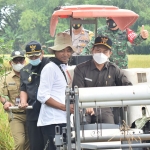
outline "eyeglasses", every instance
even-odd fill
[[[25,59],[24,57],[20,58],[15,58],[11,60],[16,64],[19,63],[17,62],[23,63]]]

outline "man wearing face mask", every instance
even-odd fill
[[[85,46],[88,44],[94,35],[94,33],[88,30],[83,28],[82,24],[73,24],[72,27],[72,38],[73,46],[76,48],[76,52],[72,54],[75,55],[80,55],[80,54]],[[64,32],[70,35],[70,29],[69,29],[65,31]]]
[[[41,48],[41,44],[39,42],[35,41],[30,41],[26,46],[25,51],[26,49],[26,54],[29,60],[29,64],[22,69],[20,73],[21,84],[20,85],[20,100],[21,98],[20,108],[25,108],[29,105],[32,105],[34,109],[26,110],[27,114],[27,126],[29,138],[30,148],[30,150],[43,150],[44,148],[44,143],[40,127],[37,127],[37,122],[41,105],[39,101],[37,101],[37,92],[40,81],[40,77],[41,71],[46,64],[49,63],[50,59],[50,58],[43,57],[44,52]]]
[[[82,87],[95,87],[114,86],[121,86],[132,85],[124,74],[121,69],[113,63],[108,61],[112,53],[112,42],[109,38],[105,37],[97,37],[95,40],[92,50],[93,59],[78,65],[76,67],[74,71],[73,88],[76,84],[79,88]],[[98,109],[97,113],[95,109],[96,108],[89,108],[87,109],[86,110],[86,119],[87,123],[95,123],[96,121],[96,117],[98,117],[98,121],[103,123],[107,123],[114,124],[114,117],[111,108],[102,108],[101,111],[101,117],[100,114],[100,110]]]
[[[127,47],[127,42],[130,42],[132,44],[136,45],[140,44],[148,38],[148,31],[144,29],[144,26],[142,26],[141,31],[139,34],[134,33],[132,30],[128,29],[121,31],[117,25],[114,21],[113,19],[108,18],[106,21],[107,25],[100,28],[98,28],[97,33],[98,36],[104,36],[109,37],[112,41],[113,45],[112,48],[112,52],[113,52],[110,58],[110,61],[113,62],[122,69],[124,69],[128,68]],[[94,41],[94,36],[92,39],[83,50],[81,54],[82,55],[86,55],[90,53],[91,53],[91,49],[93,45]]]
[[[9,62],[12,68],[12,71],[3,76],[2,80],[0,82],[0,100],[3,105],[4,109],[9,112],[9,107],[14,105],[17,106],[20,102],[20,89],[19,91],[20,83],[20,70],[24,67],[25,63],[25,59],[24,52],[22,51],[13,51],[11,54],[11,59]],[[15,150],[29,150],[29,142],[27,133],[26,118],[26,111],[24,110],[12,110],[12,113],[8,113],[10,129],[15,143]]]

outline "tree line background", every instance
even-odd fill
[[[51,37],[49,33],[49,27],[51,15],[56,7],[58,6],[81,5],[87,4],[94,5],[113,5],[118,7],[122,9],[129,9],[140,15],[137,21],[131,28],[131,29],[138,33],[139,33],[142,25],[144,25],[146,30],[150,31],[150,0],[93,0],[38,0],[0,0],[0,53],[9,54],[12,50],[20,50],[20,49],[24,50],[25,45],[32,40],[36,40],[40,42],[47,53],[47,47],[53,45],[54,38]],[[144,42],[140,45],[135,47],[129,45],[129,54],[150,54],[150,38]],[[63,31],[69,28],[69,19],[60,19],[57,28],[56,33]],[[106,24],[105,18],[99,20],[98,28],[99,27]],[[84,28],[94,31],[94,26],[90,25],[84,25]],[[6,48],[6,44],[7,46],[9,48]]]

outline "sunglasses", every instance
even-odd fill
[[[24,57],[20,58],[15,58],[11,60],[16,64],[19,63],[17,62],[23,63],[25,59]]]

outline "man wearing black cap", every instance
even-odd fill
[[[127,78],[123,73],[121,69],[113,63],[109,62],[109,57],[111,56],[112,52],[111,50],[112,46],[112,42],[109,38],[105,37],[97,37],[95,40],[95,42],[92,51],[93,59],[78,65],[76,67],[74,71],[73,88],[76,84],[79,87],[94,87],[113,86],[132,85],[131,82],[129,82]],[[101,117],[99,114],[100,111],[95,112],[97,111],[96,110],[92,108],[88,108],[87,110],[86,108],[86,117],[87,123],[95,123],[96,121],[96,116],[98,116],[98,121],[104,123],[108,123],[112,124],[114,123],[114,119],[112,111],[110,108],[102,108],[101,111]]]
[[[39,42],[35,41],[30,41],[26,46],[25,51],[26,49],[26,54],[29,60],[29,64],[22,69],[20,73],[21,82],[20,89],[21,93],[20,94],[21,102],[20,106],[21,108],[25,108],[29,105],[33,105],[33,109],[29,110],[27,110],[27,125],[29,137],[30,146],[30,150],[40,150],[44,149],[44,144],[40,126],[39,128],[38,126],[37,128],[37,122],[41,105],[37,100],[37,92],[40,80],[40,75],[41,71],[46,64],[49,63],[50,59],[51,58],[47,58],[43,57],[44,52],[43,51],[41,48],[41,44]]]
[[[140,44],[147,39],[149,35],[147,30],[145,30],[144,25],[142,25],[141,30],[139,34],[136,34],[135,32],[128,28],[126,30],[122,31],[120,30],[118,26],[112,18],[107,18],[106,23],[108,24],[99,28],[98,27],[97,34],[99,36],[104,36],[109,37],[112,41],[113,43],[112,48],[112,52],[113,52],[110,58],[110,61],[116,64],[119,68],[124,69],[128,68],[128,59],[127,54],[128,44],[130,43],[134,45],[138,45]],[[93,37],[91,40],[83,50],[81,54],[82,55],[90,54],[94,43],[95,38]]]
[[[9,112],[9,107],[12,106],[16,105],[17,106],[20,102],[20,89],[19,91],[20,83],[20,70],[24,67],[25,63],[25,59],[24,52],[22,51],[13,51],[11,54],[11,59],[9,62],[12,68],[12,71],[3,76],[2,80],[0,82],[0,100],[3,105],[4,109]],[[15,145],[15,150],[29,150],[29,142],[27,134],[26,118],[26,114],[25,110],[14,110],[8,114],[9,118],[9,123],[12,135],[14,139]]]

